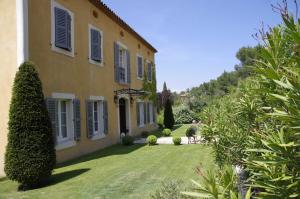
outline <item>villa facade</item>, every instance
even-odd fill
[[[5,147],[7,143],[7,130],[9,106],[14,78],[20,64],[28,60],[35,64],[43,85],[43,90],[52,124],[54,137],[56,141],[57,161],[61,162],[84,155],[119,142],[122,133],[137,137],[141,132],[156,130],[156,110],[152,101],[145,98],[138,97],[143,93],[143,82],[145,77],[149,83],[154,78],[155,57],[156,49],[136,32],[102,2],[97,0],[0,0],[1,11],[0,16],[0,44],[1,65],[0,82],[0,175],[3,175]]]

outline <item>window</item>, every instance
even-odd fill
[[[51,98],[46,98],[46,103],[50,119],[51,119],[53,135],[55,136],[56,150],[58,150],[70,147],[76,144],[76,141],[80,140],[81,134],[81,128],[80,105],[80,100],[75,98],[75,94],[61,93],[53,93]]]
[[[91,25],[89,25],[89,61],[90,63],[98,65],[102,65],[103,63],[103,44],[102,46],[103,40],[103,35],[102,31]]]
[[[74,23],[73,21],[74,17],[73,13],[56,2],[56,1],[52,0],[52,8],[51,12],[52,16],[51,29],[52,33],[51,34],[51,38],[52,50],[71,56],[74,56]]]
[[[137,102],[137,123],[138,127],[142,127],[146,124],[153,124],[155,121],[155,114],[154,107],[152,102]]]
[[[129,84],[131,79],[130,72],[130,53],[128,49],[124,45],[119,42],[115,42],[114,45],[114,59],[115,77],[115,81],[118,83],[125,84]]]
[[[147,78],[150,83],[152,80],[152,65],[149,61],[147,64]]]
[[[57,112],[58,120],[57,137],[57,143],[59,144],[69,140],[74,136],[70,134],[73,134],[72,121],[71,104],[71,100],[70,100],[61,99],[57,100]]]
[[[152,103],[148,103],[148,114],[149,122],[150,124],[154,123],[153,114],[153,104]]]
[[[103,102],[101,101],[94,101],[93,104],[93,125],[94,129],[93,131],[93,135],[102,134],[104,133],[104,128],[103,111]]]
[[[143,60],[142,56],[139,56],[138,54],[137,59],[137,75],[138,79],[141,79],[142,81],[144,72],[143,67]]]
[[[139,114],[140,120],[140,126],[144,126],[145,125],[145,121],[144,114],[145,116],[144,111],[145,113],[144,107],[144,103],[139,103],[140,115]]]
[[[120,82],[122,83],[126,83],[127,81],[127,67],[126,54],[126,50],[121,48],[120,48],[119,52],[119,56],[120,70],[119,68],[120,72],[119,70],[120,74]]]
[[[87,100],[87,125],[88,137],[91,139],[99,139],[105,137],[105,134],[109,133],[108,132],[108,119],[107,102],[103,97],[99,96],[91,96],[89,100]]]

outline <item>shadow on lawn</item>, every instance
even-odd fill
[[[50,186],[66,181],[70,179],[78,176],[90,170],[91,169],[85,168],[81,169],[77,169],[60,173],[53,174],[49,180],[49,181],[44,187]]]
[[[99,150],[90,154],[85,155],[75,159],[68,161],[67,162],[58,164],[56,168],[62,168],[68,166],[77,164],[93,160],[106,157],[108,156],[119,155],[127,154],[132,152],[146,145],[144,144],[137,144],[129,146],[125,146],[118,144],[119,145],[114,145],[104,149]]]

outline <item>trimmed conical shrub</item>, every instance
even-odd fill
[[[174,125],[175,122],[173,113],[172,106],[170,99],[167,99],[166,104],[165,102],[164,115],[164,124],[165,128],[172,129]]]
[[[20,67],[15,77],[9,113],[9,122],[8,127],[9,131],[8,136],[8,142],[5,157],[5,172],[8,178],[21,184],[21,187],[32,188],[38,186],[50,177],[56,162],[56,158],[50,118],[49,117],[42,90],[42,85],[37,72],[34,66],[31,62],[25,62]]]

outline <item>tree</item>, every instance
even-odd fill
[[[166,128],[172,129],[174,125],[175,122],[173,113],[172,106],[170,99],[167,99],[166,104],[165,102],[164,115],[164,124]]]
[[[42,89],[42,84],[32,62],[25,62],[20,67],[16,75],[14,82],[9,113],[8,134],[8,142],[5,157],[5,172],[8,178],[12,180],[20,183],[20,189],[25,189],[37,187],[43,183],[50,177],[56,162],[56,158],[51,123],[46,106]]]

